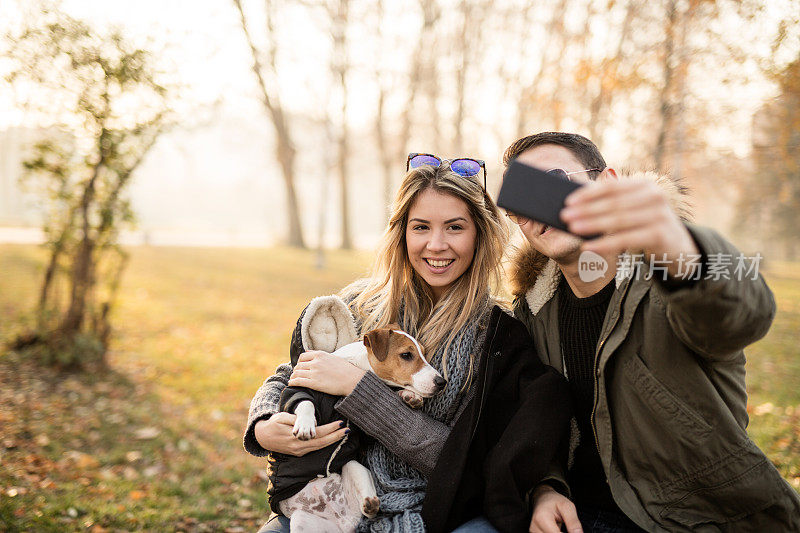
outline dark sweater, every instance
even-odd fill
[[[574,462],[568,472],[567,480],[571,488],[574,502],[579,506],[589,506],[608,511],[621,512],[614,500],[607,482],[596,444],[591,423],[595,389],[595,354],[604,318],[615,287],[613,278],[600,292],[586,298],[577,297],[562,276],[558,292],[559,332],[571,397],[580,434],[580,441],[575,451]]]

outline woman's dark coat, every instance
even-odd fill
[[[566,382],[560,374],[540,361],[529,333],[522,323],[495,306],[491,313],[485,343],[480,353],[475,395],[455,423],[440,455],[436,467],[429,478],[422,513],[428,531],[434,533],[452,530],[472,518],[483,514],[501,532],[528,531],[531,515],[527,502],[528,493],[544,476],[557,454],[565,454],[571,410]]]

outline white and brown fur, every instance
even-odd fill
[[[379,499],[369,470],[353,459],[343,466],[341,475],[335,473],[311,481],[297,494],[280,502],[280,511],[290,519],[291,532],[353,532],[362,516],[375,517],[379,509]],[[346,345],[333,352],[359,368],[372,372],[389,385],[401,388],[400,395],[410,406],[416,408],[422,405],[423,398],[431,397],[446,385],[446,381],[426,360],[419,342],[394,323],[387,327],[370,331],[365,335],[363,340]],[[306,400],[299,403],[293,412],[298,416],[292,432],[298,439],[305,440],[316,437],[316,420],[314,403]]]

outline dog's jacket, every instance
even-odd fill
[[[273,512],[280,513],[279,502],[296,494],[312,479],[335,473],[341,473],[342,468],[348,461],[356,459],[359,446],[364,437],[363,433],[351,424],[349,434],[342,440],[323,448],[299,457],[276,453],[270,453],[270,474],[269,503]],[[299,357],[304,351],[313,350],[333,351],[356,340],[356,334],[351,313],[342,300],[335,296],[324,296],[313,299],[298,322],[290,349],[290,356],[292,367],[296,365]],[[286,387],[281,395],[280,410],[290,412],[304,399],[314,403],[317,426],[344,419],[333,408],[340,397],[301,387]]]

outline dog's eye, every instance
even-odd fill
[[[413,355],[409,352],[404,352],[400,354],[400,356],[401,358],[406,361],[410,361],[413,359]]]

